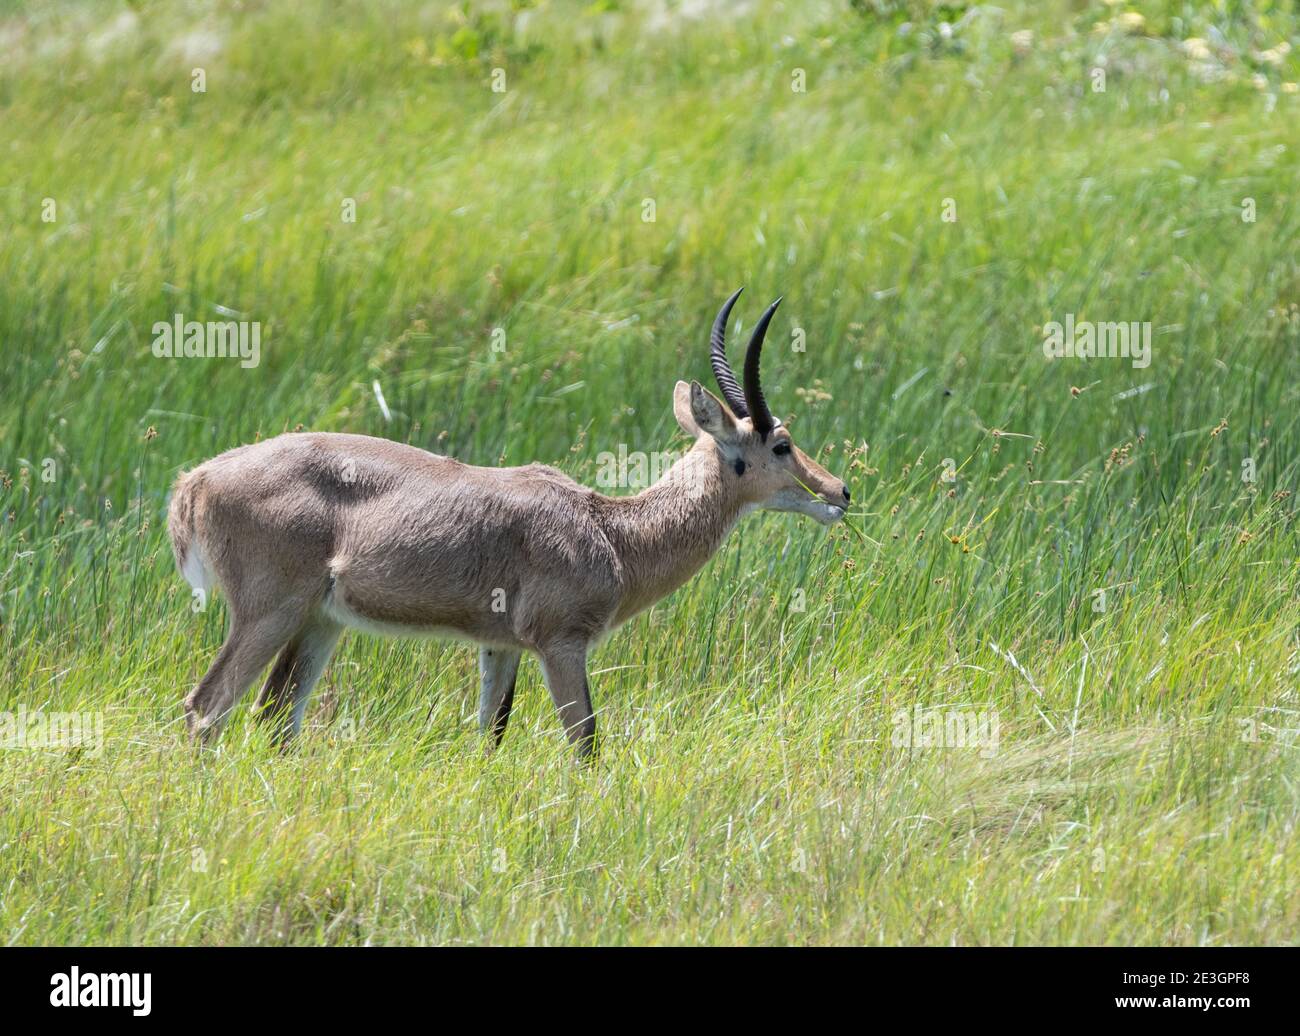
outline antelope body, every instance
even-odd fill
[[[274,660],[256,705],[286,742],[298,731],[309,696],[343,629],[459,637],[480,644],[480,726],[497,744],[507,727],[521,652],[534,651],[568,736],[583,757],[594,749],[595,723],[585,669],[591,644],[684,583],[707,562],[739,518],[757,508],[803,512],[828,525],[842,518],[850,497],[846,485],[800,451],[764,401],[757,373],[762,341],[778,300],[762,315],[749,346],[742,393],[725,359],[724,329],[739,290],[724,304],[711,334],[712,363],[726,403],[696,383],[676,383],[674,415],[695,444],[658,482],[635,496],[606,497],[541,464],[512,468],[480,468],[392,441],[367,436],[325,433],[288,434],[228,451],[179,478],[171,500],[168,526],[178,566],[192,586],[206,591],[217,583],[228,597],[229,633],[214,662],[184,703],[190,730],[206,740],[214,736],[251,681]]]

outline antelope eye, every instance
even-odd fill
[[[785,456],[791,454],[791,446],[789,442],[782,441],[773,446],[773,453],[777,456]]]

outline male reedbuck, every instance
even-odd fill
[[[741,390],[725,356],[724,335],[738,291],[723,305],[710,334],[711,365],[725,403],[696,382],[676,382],[673,404],[676,421],[695,442],[658,482],[634,496],[606,497],[541,464],[512,468],[480,468],[387,440],[351,434],[294,433],[230,450],[180,477],[171,499],[168,525],[178,567],[193,587],[207,591],[214,579],[229,599],[229,634],[210,668],[184,702],[190,730],[205,740],[214,736],[251,681],[275,659],[256,704],[286,743],[298,731],[308,698],[344,627],[398,634],[429,633],[465,638],[480,644],[479,726],[498,744],[509,719],[521,653],[534,651],[569,739],[584,758],[594,749],[595,723],[586,674],[588,650],[599,638],[681,586],[705,564],[740,517],[756,509],[800,512],[828,525],[843,517],[851,496],[846,485],[797,448],[764,399],[759,374],[761,347],[779,299],[762,314],[748,346]]]

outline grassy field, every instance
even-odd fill
[[[76,712],[102,724],[102,738],[68,751],[31,737],[0,752],[0,937],[11,943],[1295,944],[1300,926],[1300,614],[1296,496],[1300,475],[1300,67],[1300,26],[1290,3],[1010,3],[968,11],[962,4],[718,3],[368,4],[10,2],[0,20],[0,708],[12,717]],[[174,567],[161,520],[175,474],[231,446],[299,427],[383,435],[481,464],[546,462],[596,486],[603,454],[682,449],[670,401],[676,378],[707,380],[706,329],[721,300],[741,283],[740,339],[768,299],[785,294],[765,359],[767,394],[800,443],[855,488],[850,529],[773,514],[748,518],[699,577],[601,647],[592,668],[603,755],[595,768],[576,767],[533,661],[525,662],[513,724],[499,753],[486,758],[476,731],[477,658],[466,646],[349,635],[321,684],[296,751],[280,755],[242,706],[213,752],[188,745],[180,705],[222,641],[222,598],[197,612]],[[260,363],[153,356],[151,327],[174,316],[261,323]],[[1064,320],[1151,323],[1151,361],[1044,357],[1045,327]],[[905,736],[920,718],[944,725],[940,745]],[[987,736],[972,746],[951,733],[974,716]]]

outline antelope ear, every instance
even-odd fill
[[[701,431],[692,414],[690,401],[691,397],[691,387],[687,382],[679,380],[674,387],[673,406],[674,415],[682,431],[693,438],[699,438]]]
[[[734,417],[726,406],[714,395],[697,382],[691,381],[689,388],[689,410],[694,423],[701,432],[709,434],[723,447],[733,447],[739,442],[740,433]]]

